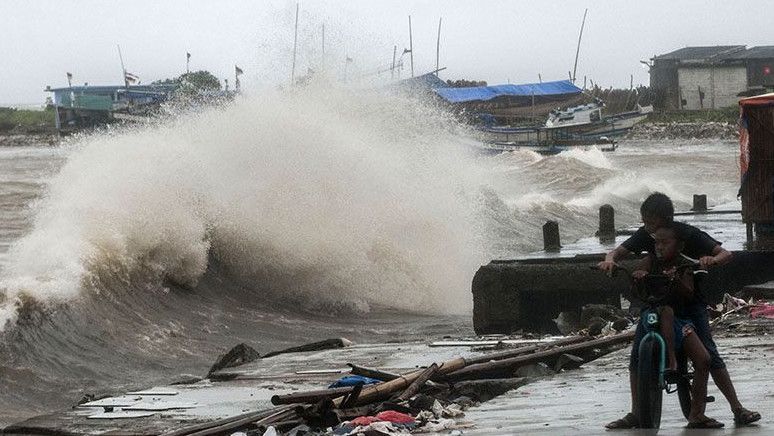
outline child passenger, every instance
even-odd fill
[[[683,308],[695,304],[696,294],[696,284],[690,262],[680,254],[684,244],[673,226],[661,226],[654,233],[655,252],[644,258],[638,268],[631,274],[637,280],[644,280],[647,275],[663,275],[669,279],[663,286],[664,305],[660,309],[660,323],[661,333],[667,345],[668,365],[668,373],[675,374],[677,370],[676,350],[680,350],[693,362],[694,376],[691,393],[692,401],[691,410],[688,419],[688,428],[721,428],[724,424],[705,415],[706,400],[710,361],[710,356],[699,337],[695,334],[693,326],[689,320],[675,317],[675,313],[681,313]]]

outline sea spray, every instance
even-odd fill
[[[147,127],[114,135],[88,137],[71,154],[38,206],[33,230],[13,246],[2,284],[9,302],[19,291],[45,301],[69,300],[85,290],[110,293],[111,284],[93,277],[133,277],[132,270],[150,271],[149,281],[167,280],[194,289],[212,254],[255,289],[256,298],[287,296],[313,304],[319,301],[356,301],[361,308],[370,302],[431,311],[458,311],[470,306],[466,292],[475,267],[484,260],[476,231],[476,197],[480,183],[475,166],[453,135],[454,123],[439,112],[401,97],[382,93],[310,88],[290,93],[269,92],[243,98],[229,105],[181,117],[167,126]],[[104,268],[124,273],[104,274]],[[145,284],[134,283],[139,293]]]

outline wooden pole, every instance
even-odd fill
[[[582,35],[584,29],[586,17],[588,10],[589,9],[585,9],[583,17],[582,24],[579,35],[574,64],[573,72],[571,78],[572,82],[575,83],[576,73],[580,47]]]

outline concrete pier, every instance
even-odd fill
[[[620,306],[620,297],[629,295],[629,283],[625,277],[611,278],[592,268],[603,259],[605,254],[626,239],[637,227],[617,232],[620,236],[606,240],[591,237],[563,246],[559,252],[544,250],[521,259],[495,260],[477,270],[472,286],[474,305],[473,321],[476,334],[507,334],[519,330],[557,333],[554,320],[562,311],[580,311],[581,305],[604,303]],[[774,280],[774,251],[745,250],[746,228],[742,222],[738,202],[705,211],[677,213],[676,220],[689,223],[705,231],[734,253],[733,261],[727,265],[711,269],[700,285],[709,303],[719,302],[725,293],[736,293],[746,286]],[[627,266],[634,267],[634,260],[629,260]]]

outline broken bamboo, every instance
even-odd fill
[[[464,368],[447,374],[447,379],[454,380],[461,380],[483,378],[489,373],[496,373],[500,376],[503,371],[510,371],[519,366],[535,363],[548,359],[557,357],[566,354],[595,348],[603,346],[611,346],[623,342],[631,341],[634,336],[634,331],[629,331],[624,333],[560,347],[525,355],[465,366]]]
[[[378,400],[382,398],[386,398],[398,391],[404,389],[417,379],[424,370],[419,370],[403,375],[396,379],[382,383],[365,386],[362,391],[359,397],[354,405],[364,405]],[[462,358],[456,358],[451,360],[444,362],[439,366],[437,374],[447,374],[465,367],[465,360]],[[334,404],[338,407],[341,405],[343,398],[334,399]]]
[[[320,390],[300,392],[282,395],[275,395],[270,398],[273,405],[293,404],[297,404],[301,403],[308,404],[316,403],[320,400],[327,398],[331,399],[334,398],[351,393],[355,386],[347,386],[345,387],[333,388]]]
[[[485,354],[480,356],[465,358],[466,366],[493,361],[501,360],[526,354],[550,347],[556,347],[568,345],[576,343],[588,341],[590,339],[585,336],[575,336],[548,343],[521,347],[494,353]]]
[[[353,374],[371,378],[378,380],[385,381],[390,381],[396,379],[401,375],[377,369],[365,367],[350,363],[346,364],[351,368],[351,374]]]
[[[398,396],[396,400],[397,402],[406,401],[417,393],[421,388],[438,370],[438,365],[434,363],[420,373],[418,377]]]

